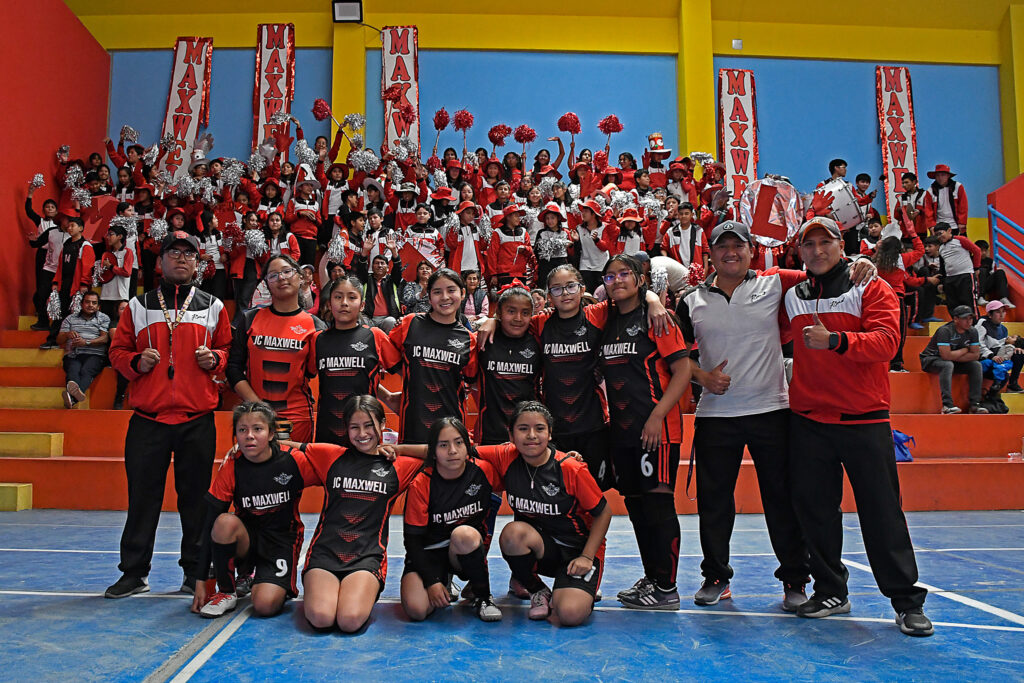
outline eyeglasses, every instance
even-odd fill
[[[187,261],[195,261],[198,257],[197,252],[190,250],[185,251],[180,249],[173,248],[167,250],[165,254],[176,260],[183,259]]]
[[[276,272],[268,273],[265,278],[268,283],[272,284],[276,282],[281,278],[290,279],[298,272],[293,268],[289,267]]]
[[[622,270],[615,273],[610,273],[603,275],[602,280],[606,285],[610,285],[616,281],[616,279],[623,281],[629,279],[627,278],[633,275],[633,271],[629,270]]]
[[[559,297],[564,293],[571,294],[575,294],[582,289],[582,284],[578,282],[570,282],[563,286],[555,286],[549,287],[548,292],[552,297]]]

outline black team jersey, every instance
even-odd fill
[[[669,365],[688,355],[680,329],[674,325],[663,336],[657,337],[648,328],[646,304],[641,304],[627,314],[610,316],[601,340],[600,357],[608,394],[611,430],[614,438],[634,438],[638,445],[643,428],[653,409],[660,400],[671,379]],[[670,443],[682,443],[682,417],[677,406],[667,412],[662,425],[662,439]]]
[[[323,484],[326,493],[323,508],[306,557],[305,570],[317,568],[335,572],[362,570],[372,571],[383,584],[386,577],[387,565],[388,521],[393,506],[399,495],[404,492],[423,465],[423,460],[400,456],[392,463],[381,457],[363,454],[355,449],[329,444],[305,444],[305,452],[319,483]]]
[[[464,380],[474,381],[477,373],[476,336],[456,321],[450,324],[442,324],[433,320],[428,313],[406,315],[388,336],[401,357],[403,388],[399,417],[400,440],[404,443],[420,444],[426,443],[429,429],[434,422],[443,417],[456,417],[466,422],[465,410],[466,394]],[[396,366],[387,369],[392,372]]]
[[[318,333],[313,341],[313,352],[309,357],[309,372],[319,377],[319,399],[317,408],[316,441],[340,445],[347,429],[341,418],[345,404],[350,397],[356,395],[375,395],[382,370],[398,363],[400,359],[396,350],[383,330],[360,325],[348,330],[328,329]]]
[[[300,309],[292,313],[279,313],[269,307],[247,311],[234,333],[226,370],[229,383],[233,388],[239,381],[247,380],[258,397],[272,406],[279,416],[294,422],[313,422],[313,400],[307,380],[313,375],[307,371],[308,361],[312,348],[311,341],[316,331],[326,329],[326,325],[319,319]]]
[[[475,431],[476,442],[488,445],[499,444],[508,441],[508,421],[516,404],[522,401],[537,399],[542,361],[538,342],[533,335],[528,334],[520,338],[507,337],[499,328],[486,348],[478,351],[479,387],[479,414]]]
[[[501,475],[508,501],[517,521],[526,521],[572,553],[580,553],[586,544],[594,517],[602,512],[607,502],[585,464],[551,448],[551,456],[545,464],[537,468],[531,467],[521,458],[513,443],[494,446],[482,446],[477,449],[480,458],[493,464]],[[604,548],[603,542],[597,556],[603,558]]]
[[[554,416],[554,437],[583,434],[597,431],[607,423],[607,411],[603,394],[599,388],[598,359],[597,352],[607,314],[607,303],[584,307],[576,316],[564,319],[548,313],[536,314],[531,321],[531,327],[539,337],[544,371],[542,385],[543,400]]]

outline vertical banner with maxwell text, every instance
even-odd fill
[[[280,132],[288,134],[289,122],[271,124],[271,117],[278,112],[290,113],[294,92],[295,58],[295,25],[290,24],[259,24],[257,28],[257,39],[255,81],[253,96],[253,125],[252,150],[256,149],[262,141]],[[287,149],[283,159],[287,161]]]
[[[901,175],[905,172],[917,173],[916,125],[914,121],[910,75],[908,67],[876,66],[876,95],[882,152],[882,162],[885,185],[886,214],[892,219],[898,197],[903,192]]]
[[[384,99],[384,135],[383,146],[385,151],[393,146],[401,136],[407,136],[419,146],[420,132],[418,70],[418,32],[416,26],[385,26],[382,31],[382,73],[381,92]],[[394,86],[400,91],[400,96],[393,100],[385,95]]]
[[[757,178],[757,165],[758,157],[756,104],[754,76],[750,69],[719,69],[718,80],[719,159],[725,164],[725,188],[731,191],[734,202],[738,202],[747,184]]]
[[[187,174],[192,150],[201,124],[205,128],[209,122],[209,103],[213,42],[212,37],[179,37],[176,42],[165,117],[161,136],[173,135],[175,147],[163,157],[160,169],[168,171],[175,180]]]

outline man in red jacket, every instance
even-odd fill
[[[797,609],[798,616],[816,618],[850,611],[847,582],[849,573],[842,561],[843,523],[841,509],[844,467],[853,489],[868,559],[880,591],[889,598],[897,613],[896,621],[903,633],[918,636],[932,635],[933,626],[922,610],[927,591],[915,585],[918,579],[916,560],[901,505],[889,414],[888,364],[899,344],[899,304],[890,286],[880,278],[861,285],[852,285],[849,265],[842,260],[842,236],[838,225],[831,218],[817,217],[804,224],[797,236],[801,257],[808,271],[808,279],[785,293],[785,305],[794,341],[793,377],[790,386],[790,472],[795,510],[805,535],[815,582],[813,596]]]
[[[129,380],[131,401],[135,411],[130,420],[125,442],[125,466],[128,484],[128,510],[120,547],[122,577],[107,589],[105,598],[119,598],[148,591],[148,578],[168,467],[173,458],[177,503],[182,529],[180,565],[186,574],[181,591],[193,593],[195,580],[187,578],[202,575],[202,569],[193,566],[198,559],[204,511],[203,496],[209,486],[215,451],[216,434],[213,411],[220,400],[213,375],[224,370],[232,335],[228,315],[222,301],[192,285],[199,249],[196,238],[182,231],[173,231],[161,245],[162,281],[158,288],[133,298],[122,314],[109,353],[112,366]]]

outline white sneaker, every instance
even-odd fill
[[[550,607],[551,591],[546,586],[540,590],[530,595],[531,606],[528,612],[528,618],[531,620],[546,620],[550,614]]]
[[[1016,308],[1015,304],[1014,304],[1006,297],[1004,297],[1000,299],[1000,301],[1005,307],[1012,309]]]
[[[84,401],[86,399],[86,395],[81,389],[77,382],[73,381],[69,381],[66,386],[66,389],[76,403]]]
[[[984,306],[989,302],[983,297],[978,297],[977,300],[977,304],[980,306]]]
[[[207,618],[216,618],[222,616],[236,608],[238,598],[232,593],[216,593],[199,612],[201,616]]]

